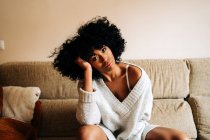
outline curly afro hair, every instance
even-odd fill
[[[108,46],[111,50],[115,58],[116,62],[119,62],[122,52],[124,52],[125,46],[125,41],[122,37],[119,29],[113,24],[105,17],[96,17],[91,20],[79,28],[76,35],[70,39],[67,39],[58,49],[53,52],[52,56],[56,55],[55,60],[54,58],[53,64],[54,68],[58,71],[64,76],[68,77],[72,80],[80,80],[84,78],[84,73],[82,69],[75,63],[76,57],[77,59],[79,55],[82,59],[88,61],[94,49],[101,49],[104,45]],[[93,68],[93,79],[97,79],[102,78],[102,76],[98,71]]]

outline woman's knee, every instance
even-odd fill
[[[102,140],[104,135],[105,136],[106,135],[101,133],[103,133],[98,126],[94,125],[85,125],[81,127],[80,126],[78,133],[78,139],[81,140],[91,140],[96,139],[100,137],[101,137]]]
[[[150,131],[149,131],[146,137],[146,140],[190,140],[188,136],[184,133],[180,131],[174,129],[161,127],[158,127],[154,129]]]
[[[179,132],[174,134],[173,133],[172,140],[190,140],[190,139],[186,134],[182,132]]]
[[[90,125],[83,125],[85,126],[81,126],[79,129],[78,134],[78,138],[81,140],[86,140],[91,139],[92,136],[93,138],[94,132],[94,126]]]

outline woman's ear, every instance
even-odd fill
[[[115,59],[115,62],[118,64],[123,60],[119,57]]]

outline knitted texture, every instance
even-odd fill
[[[128,95],[122,102],[118,100],[106,85],[102,79],[97,80],[93,82],[94,92],[88,92],[84,91],[81,87],[82,84],[79,84],[78,90],[79,92],[79,99],[76,116],[78,121],[82,124],[93,124],[101,126],[104,131],[109,139],[110,140],[136,140],[145,139],[146,133],[155,127],[154,125],[150,125],[148,122],[151,116],[152,107],[153,103],[153,99],[150,79],[149,78],[144,70],[140,68],[142,72],[141,78],[138,81],[134,87]],[[109,130],[112,133],[108,133]],[[117,135],[113,135],[117,133]]]

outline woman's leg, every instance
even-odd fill
[[[105,133],[99,126],[93,125],[85,125],[81,127],[80,127],[78,135],[78,140],[108,140]]]
[[[184,133],[178,130],[169,128],[161,127],[157,127],[148,132],[146,136],[146,140],[190,140],[188,136]]]

